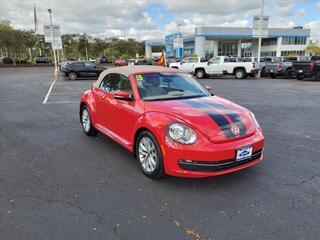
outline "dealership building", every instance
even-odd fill
[[[258,53],[258,38],[253,35],[252,28],[234,27],[195,27],[194,34],[188,35],[184,35],[180,33],[175,33],[165,36],[165,40],[153,40],[145,42],[146,58],[152,58],[152,46],[164,46],[165,48],[167,57],[180,57],[194,55],[208,59],[214,56],[226,56],[257,57]],[[305,55],[305,49],[309,43],[310,33],[310,29],[304,29],[301,27],[297,27],[293,28],[268,28],[268,37],[263,37],[261,45],[261,56],[276,56],[280,57],[289,56],[296,56]]]

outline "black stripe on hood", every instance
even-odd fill
[[[240,136],[242,136],[246,134],[247,133],[247,129],[245,125],[242,121],[240,116],[236,113],[234,112],[230,109],[224,106],[223,104],[210,101],[206,99],[198,99],[199,101],[208,105],[216,108],[220,110],[231,119],[233,123],[239,127],[240,131]]]
[[[186,99],[188,100],[182,100],[183,102],[188,104],[206,113],[212,120],[216,122],[216,123],[224,134],[226,138],[230,138],[237,137],[231,131],[230,124],[228,120],[220,113],[211,109],[205,104],[191,99]]]

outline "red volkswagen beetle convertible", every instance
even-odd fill
[[[104,71],[90,89],[81,95],[80,110],[80,119],[85,135],[92,136],[101,132],[131,151],[138,160],[144,173],[150,178],[160,178],[166,174],[175,176],[188,177],[208,177],[227,173],[239,170],[255,164],[262,160],[263,156],[264,138],[263,133],[253,113],[243,107],[217,96],[213,96],[209,91],[190,75],[174,69],[152,66],[125,66],[127,67],[112,68]]]

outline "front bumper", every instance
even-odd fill
[[[264,138],[262,133],[258,129],[253,136],[229,142],[215,144],[202,137],[198,139],[197,143],[193,145],[181,145],[167,138],[165,141],[167,143],[161,146],[163,155],[165,171],[168,175],[183,177],[197,178],[215,176],[240,170],[253,165],[261,161],[263,157]],[[247,146],[253,146],[253,155],[249,158],[240,161],[236,161],[236,150]]]
[[[313,77],[317,75],[317,73],[313,70],[295,70],[296,75],[301,75],[305,77]]]
[[[202,161],[182,160],[178,160],[179,167],[185,170],[208,172],[214,172],[231,169],[236,167],[241,166],[259,159],[262,157],[263,153],[263,149],[262,149],[252,154],[254,155],[251,156],[251,157],[240,160],[233,159],[221,161],[216,161],[212,162]]]

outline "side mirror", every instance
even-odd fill
[[[115,91],[113,95],[115,99],[122,100],[132,100],[132,97],[130,93],[126,91]]]

